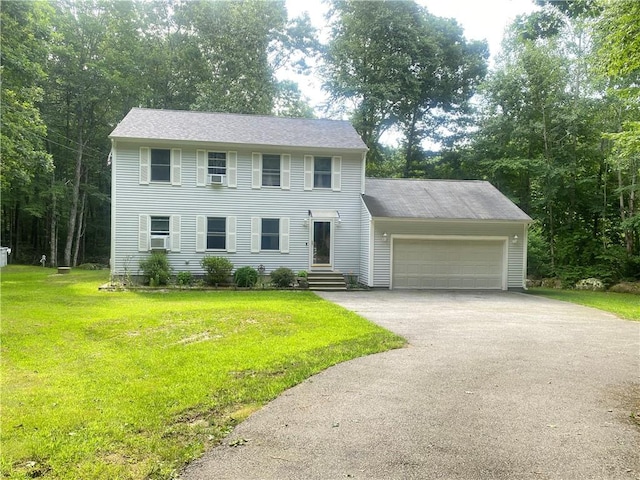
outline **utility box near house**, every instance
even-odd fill
[[[11,249],[8,247],[0,247],[0,268],[6,266],[8,262],[8,256],[11,252]]]

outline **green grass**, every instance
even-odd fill
[[[100,292],[97,287],[108,280],[108,272],[75,270],[69,275],[56,275],[54,270],[31,267],[11,266],[2,269],[2,379],[1,414],[2,474],[9,478],[171,478],[185,463],[216,442],[246,416],[287,389],[315,373],[347,359],[403,346],[403,339],[309,292],[279,291],[243,291]]]
[[[532,294],[592,307],[612,313],[622,318],[631,320],[640,321],[640,296],[626,293],[602,292],[597,292],[573,290],[566,290],[539,288],[532,288],[527,292]]]

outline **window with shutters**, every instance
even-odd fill
[[[280,186],[281,172],[281,156],[273,154],[262,154],[262,186]]]
[[[152,216],[150,219],[150,232],[151,236],[170,236],[170,217],[156,217]]]
[[[207,217],[207,244],[206,248],[209,250],[226,250],[226,218],[222,217]]]
[[[208,175],[225,175],[227,168],[227,154],[224,152],[208,152]]]
[[[151,149],[151,160],[150,158],[151,181],[156,182],[171,182],[171,153],[169,149]]]
[[[332,157],[321,157],[317,156],[314,157],[313,168],[314,188],[332,188],[332,183],[331,179],[332,175]]]
[[[280,223],[279,219],[275,219],[263,218],[261,226],[261,250],[280,250]]]

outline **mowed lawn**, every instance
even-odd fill
[[[246,416],[287,389],[315,373],[344,360],[402,346],[405,340],[342,308],[325,301],[310,292],[280,291],[220,291],[100,292],[97,286],[108,281],[108,272],[74,270],[68,275],[57,275],[55,270],[32,267],[8,266],[1,272],[2,314],[1,470],[6,478],[171,478],[185,463],[216,442]]]
[[[587,306],[610,312],[622,318],[630,320],[640,321],[640,296],[628,293],[602,292],[598,292],[574,290],[565,290],[545,288],[531,288],[528,293]]]

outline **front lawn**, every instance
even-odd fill
[[[640,321],[640,296],[628,293],[598,292],[574,290],[565,290],[542,288],[533,288],[527,291],[532,294],[574,303],[595,308],[613,313],[622,318],[633,320]]]
[[[2,360],[1,433],[3,477],[16,478],[168,478],[228,432],[237,423],[288,388],[331,365],[363,355],[403,346],[404,340],[346,310],[321,299],[309,292],[275,291],[243,291],[100,292],[97,286],[108,281],[108,272],[75,270],[69,275],[59,275],[53,270],[33,267],[11,266],[2,269]]]

